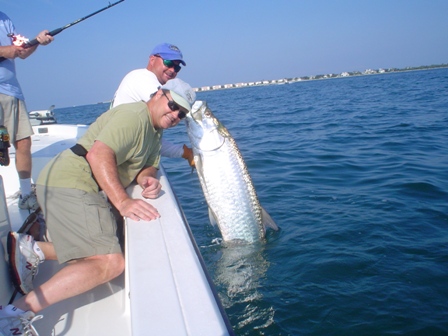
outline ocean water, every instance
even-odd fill
[[[448,335],[448,69],[395,73],[198,93],[198,99],[205,100],[214,113],[233,135],[247,164],[261,203],[281,229],[277,232],[269,231],[266,243],[261,246],[226,248],[215,241],[220,235],[218,230],[210,225],[205,202],[196,173],[192,171],[184,160],[163,158],[163,162],[233,327],[237,335]],[[107,103],[55,109],[58,121],[64,123],[90,123],[107,108]],[[189,144],[184,124],[165,132],[165,137],[173,142]]]

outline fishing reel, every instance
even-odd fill
[[[16,46],[18,46],[26,48],[31,46],[30,43],[29,39],[24,37],[24,36],[19,35],[15,35],[11,33],[10,33],[6,35],[12,39],[12,43]],[[6,58],[4,57],[0,57],[0,62],[2,62],[6,60]]]
[[[11,33],[10,33],[6,35],[12,39],[12,43],[16,46],[20,46],[25,47],[28,45],[29,41],[29,39],[23,36],[19,35],[15,35]]]
[[[29,39],[24,37],[24,36],[19,35],[15,35],[11,33],[10,33],[6,35],[12,39],[12,43],[16,46],[24,47],[25,48],[31,46],[29,43]],[[6,58],[4,57],[0,57],[0,62],[2,62],[6,60]]]
[[[0,125],[0,166],[8,166],[10,162],[8,149],[10,146],[10,140],[8,132],[6,128],[2,125]]]

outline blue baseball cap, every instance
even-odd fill
[[[152,55],[160,55],[163,59],[170,60],[172,61],[177,60],[185,66],[187,64],[183,61],[183,57],[182,53],[178,47],[172,44],[167,43],[163,43],[156,46],[153,50],[151,54]]]

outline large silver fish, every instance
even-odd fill
[[[196,167],[203,192],[209,208],[209,216],[212,224],[217,224],[221,232],[224,241],[242,241],[251,243],[265,239],[266,226],[278,230],[277,226],[270,216],[261,206],[258,200],[257,195],[247,168],[235,141],[226,128],[213,114],[205,101],[197,101],[186,118],[188,134],[192,145]]]

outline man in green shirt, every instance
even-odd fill
[[[37,182],[37,197],[44,214],[52,242],[34,242],[31,236],[11,233],[9,237],[15,260],[12,264],[21,290],[26,295],[0,310],[0,324],[17,325],[18,321],[34,321],[36,313],[53,304],[85,292],[120,275],[124,271],[125,262],[116,232],[116,221],[110,210],[109,201],[121,215],[136,220],[153,220],[159,217],[157,209],[143,200],[130,198],[124,189],[134,182],[142,188],[142,196],[151,199],[157,198],[162,187],[156,177],[160,159],[161,138],[163,130],[177,125],[190,110],[195,100],[195,93],[188,84],[176,78],[163,85],[148,101],[120,105],[104,113],[92,124],[76,146],[62,152],[49,162],[41,172]],[[56,259],[67,265],[40,287],[38,294],[32,289],[32,279],[39,263],[46,259]],[[25,268],[30,262],[34,269]],[[108,203],[103,196],[101,190],[106,194]]]

